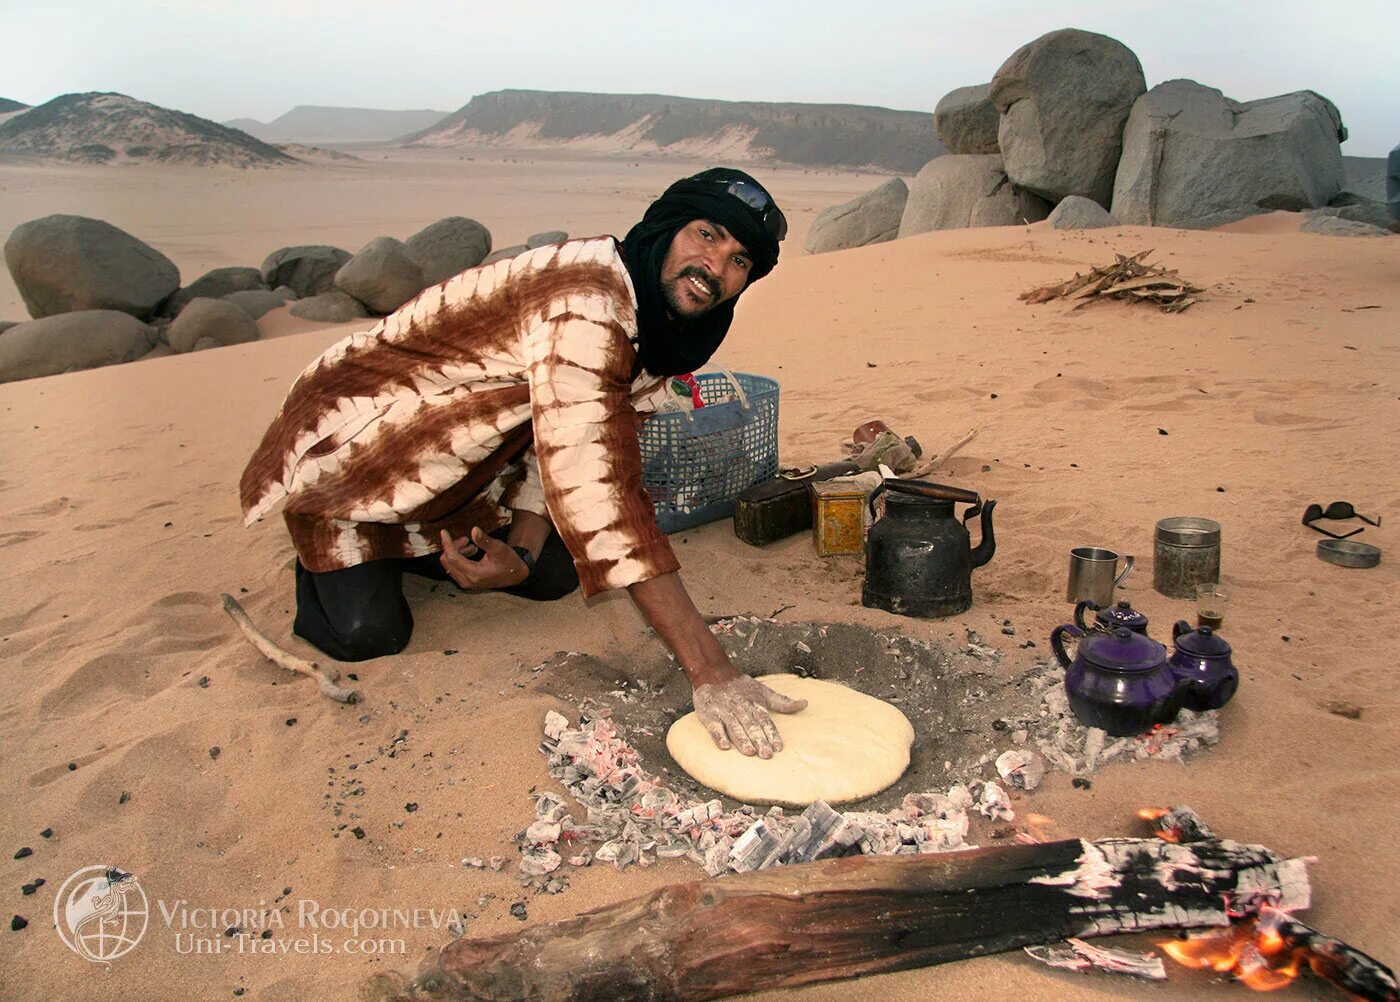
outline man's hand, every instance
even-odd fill
[[[471,536],[454,539],[445,530],[441,531],[442,550],[441,562],[449,575],[461,588],[469,590],[488,590],[509,587],[522,583],[529,575],[529,568],[511,546],[488,535],[479,528],[472,528]],[[469,543],[473,543],[482,553],[479,559],[469,559],[461,550]]]
[[[771,689],[752,677],[741,675],[728,680],[701,684],[694,689],[694,703],[697,716],[719,748],[726,749],[735,744],[743,754],[768,759],[784,747],[780,735],[768,712],[797,713],[807,706],[807,700],[789,698]]]

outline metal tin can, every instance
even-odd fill
[[[1221,549],[1221,525],[1213,520],[1197,517],[1170,517],[1156,523],[1153,583],[1155,590],[1170,598],[1195,600],[1197,585],[1218,582],[1220,577]]]
[[[848,481],[835,480],[810,484],[814,508],[813,519],[813,532],[816,551],[821,556],[859,554],[864,551],[865,531],[865,504],[869,493],[860,486],[853,485]]]

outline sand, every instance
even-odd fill
[[[1394,651],[1400,631],[1395,558],[1365,572],[1321,564],[1299,515],[1306,504],[1344,498],[1387,521],[1359,538],[1393,552],[1400,497],[1400,242],[1297,234],[1295,217],[1269,217],[1224,233],[1120,228],[1068,234],[1038,226],[947,232],[813,258],[795,252],[814,212],[881,179],[780,172],[772,183],[797,223],[785,262],[744,300],[721,362],[781,380],[783,460],[830,460],[855,425],[876,416],[935,450],[978,423],[984,430],[938,477],[997,498],[998,555],[974,576],[974,609],[945,621],[911,621],[861,607],[852,563],[818,559],[806,537],[752,550],[720,522],[677,537],[685,578],[701,610],[842,621],[954,641],[972,627],[1027,667],[1071,609],[1062,599],[1069,547],[1101,544],[1139,556],[1124,591],[1161,636],[1191,608],[1151,591],[1151,526],[1164,515],[1212,516],[1224,524],[1224,574],[1233,596],[1225,627],[1243,677],[1218,747],[1188,763],[1107,767],[1085,792],[1057,772],[1015,808],[1049,816],[1052,837],[1131,834],[1138,806],[1188,802],[1225,835],[1316,859],[1311,922],[1393,964],[1400,958],[1400,857],[1393,832],[1400,779]],[[625,662],[656,650],[623,596],[536,606],[499,595],[458,596],[411,581],[416,634],[404,655],[355,666],[366,703],[344,708],[253,655],[218,607],[218,592],[233,591],[270,635],[307,657],[312,649],[289,636],[292,552],[278,519],[244,530],[234,492],[240,470],[297,371],[350,326],[298,325],[279,311],[265,319],[266,342],[0,386],[3,720],[7,735],[0,785],[11,910],[31,925],[0,937],[0,997],[25,998],[346,998],[375,971],[410,969],[449,933],[426,926],[359,933],[404,944],[395,956],[344,953],[345,930],[296,928],[297,909],[454,908],[474,937],[519,930],[509,905],[525,900],[530,922],[553,920],[698,874],[688,862],[575,871],[565,894],[525,897],[514,880],[512,835],[532,819],[530,789],[552,787],[535,743],[546,709],[568,710],[528,669],[564,648]],[[280,244],[328,240],[349,247],[459,211],[483,219],[503,244],[557,225],[577,233],[621,227],[683,164],[546,161],[532,164],[409,158],[386,167],[262,173],[0,168],[0,231],[52,210],[98,214],[160,246],[190,279],[206,267],[252,263]],[[1013,954],[803,990],[783,998],[924,1000],[932,993],[983,999],[1238,998],[1242,989],[1177,969],[1168,989],[1058,972]],[[151,902],[151,926],[137,950],[106,968],[75,957],[50,929],[55,891],[72,871],[101,863],[136,873]],[[1176,317],[1120,304],[1023,306],[1017,293],[1144,247],[1208,290],[1201,304]],[[249,955],[208,910],[278,908],[293,909],[272,943],[322,936],[325,954]],[[462,868],[463,856],[509,857],[503,873]],[[1007,617],[1040,646],[1024,651],[998,632]],[[1327,712],[1331,699],[1361,706],[1359,720]],[[1316,984],[1281,992],[1282,999],[1326,996]],[[12,287],[4,286],[0,316],[19,314]],[[223,952],[187,955],[193,935]],[[39,876],[48,882],[30,897],[19,886]]]

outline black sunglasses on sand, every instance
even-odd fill
[[[767,192],[757,185],[741,179],[726,181],[715,179],[706,179],[724,187],[726,191],[757,211],[766,230],[776,241],[782,241],[785,237],[788,229],[785,217]]]
[[[1343,539],[1364,531],[1361,527],[1346,533],[1335,533],[1314,524],[1319,519],[1342,520],[1357,518],[1373,526],[1380,526],[1381,518],[1373,519],[1356,512],[1352,504],[1345,501],[1334,501],[1325,508],[1317,503],[1310,504],[1305,510],[1302,521],[1309,528],[1333,539]]]

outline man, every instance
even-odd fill
[[[1390,151],[1387,160],[1386,185],[1386,193],[1388,208],[1392,220],[1400,223],[1400,145]]]
[[[472,269],[426,291],[375,326],[333,345],[300,375],[243,474],[239,491],[247,525],[281,502],[297,555],[295,632],[338,660],[357,661],[402,651],[414,622],[401,588],[404,572],[540,600],[556,599],[582,585],[585,597],[624,587],[690,678],[697,713],[719,747],[768,758],[783,746],[768,711],[797,712],[805,706],[738,672],[703,621],[680,580],[677,562],[642,485],[636,426],[664,397],[666,377],[696,370],[711,357],[728,332],[737,296],[775,267],[787,221],[767,191],[744,172],[716,167],[671,185],[620,244],[611,237],[571,241]]]

